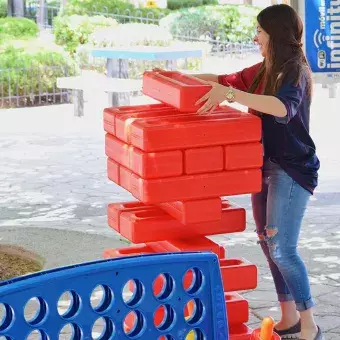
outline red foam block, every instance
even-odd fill
[[[261,192],[262,180],[261,170],[257,169],[245,170],[225,172],[186,176],[175,177],[163,179],[146,180],[134,174],[131,177],[131,185],[129,190],[134,197],[145,203],[150,203],[154,204],[167,202],[193,200],[201,199],[224,196],[229,196],[250,193]]]
[[[228,320],[228,325],[236,325],[246,323],[249,321],[249,306],[247,300],[242,297],[242,296],[236,293],[225,293],[225,297],[226,305]]]
[[[262,167],[263,163],[263,149],[262,144],[258,142],[259,143],[251,143],[237,144],[229,145],[225,146],[225,170],[233,170],[254,168],[258,168]]]
[[[253,331],[248,326],[244,324],[239,324],[241,325],[230,325],[229,330],[229,340],[251,340],[252,333]]]
[[[103,116],[104,126],[104,130],[112,135],[116,135],[116,118],[125,115],[139,116],[144,114],[148,115],[150,112],[154,112],[158,114],[162,112],[168,112],[169,110],[173,111],[174,109],[165,104],[159,103],[161,104],[140,105],[134,106],[130,106],[112,107],[104,109]]]
[[[173,217],[178,220],[185,225],[190,224],[204,222],[217,221],[221,220],[222,208],[222,203],[220,198],[213,198],[207,199],[186,201],[182,201],[163,203],[160,204],[160,207]]]
[[[121,141],[112,135],[106,133],[105,142],[105,150],[106,154],[109,158],[122,165],[133,172],[146,179],[153,178],[159,178],[179,176],[183,173],[183,153],[179,150],[151,153],[146,153]]]
[[[224,167],[223,160],[224,162],[224,151],[222,146],[213,146],[215,147],[210,147],[190,149],[184,151],[184,160],[185,168],[184,170],[186,174],[194,174],[210,172],[222,171]]]
[[[119,230],[122,236],[134,243],[151,242],[176,239],[180,238],[189,240],[193,237],[240,232],[244,231],[246,225],[245,210],[231,205],[227,201],[223,201],[222,208],[221,220],[217,221],[203,222],[192,224],[183,225],[180,221],[176,220],[161,209],[157,208],[151,208],[151,205],[147,210],[137,206],[135,209],[123,210],[120,216]],[[115,210],[109,211],[109,221],[111,215],[118,216]]]
[[[112,258],[124,257],[141,255],[146,254],[166,253],[169,252],[168,250],[161,245],[157,243],[151,243],[149,244],[140,244],[128,247],[116,249],[105,249],[104,252],[103,256],[105,259]]]
[[[135,202],[131,202],[113,203],[108,205],[107,216],[108,214],[108,223],[110,227],[119,232],[120,232],[120,217],[122,213],[127,212],[135,212],[153,210],[155,209],[155,207],[150,205],[151,206],[144,205],[143,203],[133,201]]]
[[[118,185],[120,185],[120,168],[119,164],[109,159],[107,159],[107,169],[109,169],[108,172],[108,178],[112,181],[116,183]]]
[[[199,237],[188,239],[178,239],[156,242],[159,246],[165,249],[169,252],[183,252],[202,251],[206,251],[215,253],[220,259],[221,252],[221,248],[218,244],[203,236]]]
[[[111,160],[107,162],[108,178],[112,180],[130,192],[136,198],[146,204],[156,204],[168,202],[193,200],[253,193],[261,191],[262,181],[261,169],[256,169],[233,171],[227,171],[215,173],[175,177],[160,179],[144,179],[122,166],[119,166],[119,175],[117,179],[117,164]]]
[[[251,290],[257,288],[257,267],[244,259],[221,259],[220,262],[221,273],[225,292],[239,291],[246,290]]]
[[[131,124],[131,144],[143,150],[149,152],[217,146],[231,144],[254,142],[260,142],[262,133],[260,118],[254,115],[236,110],[227,106],[222,106],[212,115],[198,115],[176,116],[149,120],[147,119],[139,119]]]
[[[155,71],[146,71],[143,76],[143,93],[159,101],[173,106],[183,112],[196,112],[201,105],[197,106],[195,104],[201,97],[211,90],[212,86],[201,80],[192,76],[173,71],[153,72]]]

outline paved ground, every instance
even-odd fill
[[[107,180],[101,114],[98,103],[105,103],[104,98],[97,97],[96,103],[87,104],[85,119],[74,118],[71,105],[15,110],[0,110],[0,223],[1,228],[0,242],[19,244],[36,251],[46,258],[48,267],[100,258],[103,248],[127,244],[106,225],[106,207],[108,203],[133,199],[127,192]],[[327,91],[317,86],[312,112],[312,131],[322,163],[320,174],[320,185],[308,209],[300,242],[301,252],[308,266],[314,295],[318,304],[316,311],[319,323],[327,333],[326,340],[340,339],[340,313],[338,307],[340,292],[340,161],[338,154],[340,117],[338,112],[340,98],[329,100]],[[214,238],[227,247],[228,256],[242,256],[257,264],[260,270],[258,290],[243,294],[249,299],[252,309],[251,325],[258,324],[262,316],[271,315],[278,319],[279,315],[272,280],[256,241],[248,196],[233,199],[248,209],[248,227],[246,232],[238,235],[219,236]]]

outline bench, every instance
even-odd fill
[[[129,105],[129,94],[135,92],[141,91],[142,87],[142,80],[113,78],[109,78],[104,75],[99,75],[95,75],[90,77],[86,75],[57,78],[57,87],[61,89],[68,89],[72,90],[72,101],[74,104],[74,115],[78,117],[84,116],[84,91],[93,92],[97,91],[106,92],[109,94],[109,101],[108,105],[112,107],[112,99],[113,95],[119,97],[123,96],[124,105]]]

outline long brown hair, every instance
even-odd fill
[[[258,74],[255,78],[249,92],[254,92],[264,76],[265,82],[264,94],[272,95],[276,93],[284,80],[290,80],[295,86],[301,81],[301,77],[306,77],[308,87],[309,95],[311,95],[312,80],[310,68],[305,56],[302,48],[303,26],[302,20],[293,8],[284,4],[270,6],[261,11],[257,16],[257,20],[262,29],[269,35],[269,41],[267,49],[267,53],[262,66]]]

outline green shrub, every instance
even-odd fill
[[[177,10],[182,8],[199,7],[197,6],[208,5],[216,5],[218,4],[218,0],[168,0],[168,9],[173,10]]]
[[[193,34],[198,37],[207,35],[214,39],[219,39],[225,41],[238,42],[249,41],[253,36],[254,29],[256,22],[256,16],[259,10],[253,7],[232,5],[225,5],[223,6],[205,6],[187,9],[183,9],[175,13],[170,14],[161,20],[160,25],[169,29],[172,34],[177,37],[186,37]]]
[[[218,5],[219,3],[219,1],[217,0],[203,0],[203,5]]]
[[[57,77],[72,75],[76,74],[78,71],[76,64],[70,57],[65,54],[61,53],[46,51],[40,51],[33,53],[28,53],[23,49],[19,49],[12,47],[8,47],[0,53],[0,69],[2,69],[0,77],[0,81],[3,97],[14,96],[22,96],[21,104],[25,104],[34,103],[36,95],[40,93],[46,94],[56,92],[56,83]],[[9,102],[6,106],[10,106]]]
[[[34,21],[25,18],[21,18],[7,17],[5,18],[0,18],[0,41],[12,39],[20,39],[32,37],[36,37],[39,31],[38,27]]]
[[[69,0],[64,10],[64,14],[68,15],[72,15],[76,14],[81,15],[96,15],[106,13],[109,15],[115,15],[115,18],[118,22],[123,23],[137,21],[141,21],[142,18],[157,19],[169,13],[169,11],[165,9],[151,8],[135,8],[131,3],[121,0],[85,0],[87,1],[79,0]],[[129,16],[133,16],[138,17],[135,19],[130,19]]]
[[[7,15],[7,0],[0,0],[0,18],[8,16]]]
[[[75,15],[70,16],[60,16],[56,18],[55,23],[55,28],[54,32],[57,44],[64,46],[65,50],[71,53],[71,54],[75,53],[79,45],[82,45],[87,43],[90,35],[96,30],[100,28],[107,27],[112,27],[117,25],[117,23],[114,19],[101,16],[90,17],[86,15],[85,16]]]
[[[156,25],[151,24],[129,23],[127,24],[121,24],[115,27],[105,28],[97,30],[89,37],[89,44],[80,46],[77,52],[77,59],[79,64],[86,68],[92,68],[93,63],[90,52],[93,47],[97,47],[101,48],[117,46],[123,47],[136,46],[169,46],[172,42],[172,36],[168,31]],[[148,63],[140,62],[134,60],[129,62],[130,66],[129,77],[134,78],[140,77]],[[105,70],[105,59],[96,59],[95,69],[100,72]],[[164,67],[164,65],[158,65],[158,67]]]
[[[103,28],[98,30],[92,34],[89,40],[94,46],[101,47],[124,46],[168,46],[171,44],[172,38],[171,34],[165,29],[157,25],[151,24],[129,23],[127,24],[121,24],[115,27]]]

